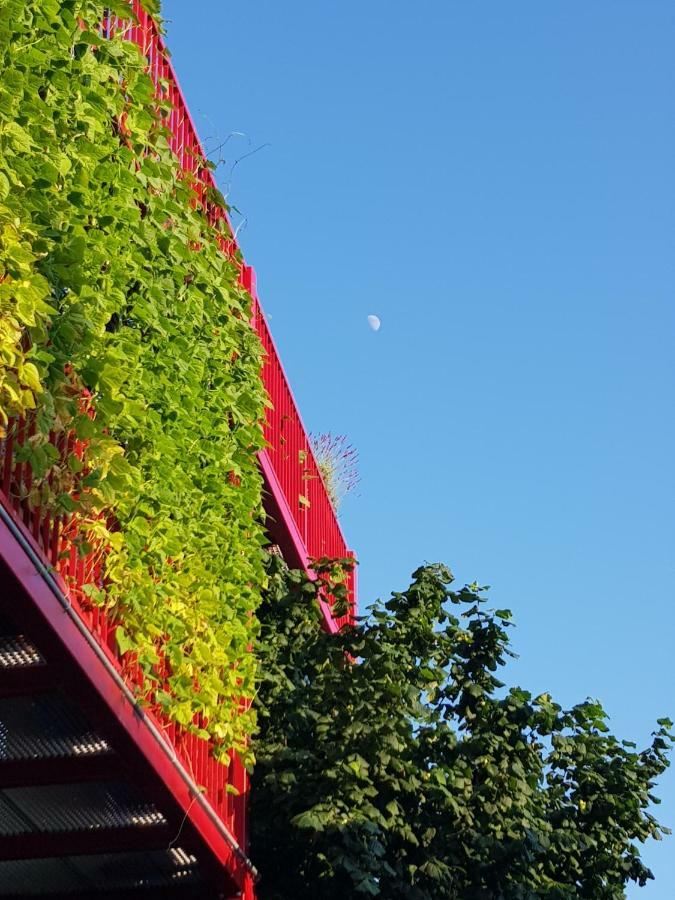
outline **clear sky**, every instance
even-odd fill
[[[675,716],[674,334],[675,240],[675,4],[670,0],[491,0],[289,0],[164,0],[170,48],[198,129],[211,149],[234,133],[223,148],[218,182],[247,220],[239,235],[248,261],[256,267],[261,297],[308,429],[347,434],[361,455],[359,496],[346,500],[342,521],[349,541],[359,554],[362,604],[407,584],[409,573],[423,561],[446,560],[459,579],[491,584],[495,605],[513,608],[519,627],[513,634],[520,656],[508,676],[536,693],[547,690],[566,705],[593,695],[603,700],[618,736],[645,742],[658,715]],[[675,838],[645,851],[658,881],[630,898],[675,898]],[[675,771],[661,786],[663,820],[675,826]],[[383,320],[378,334],[367,328],[370,312]]]

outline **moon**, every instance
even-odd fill
[[[372,314],[367,316],[367,320],[370,327],[373,331],[377,332],[381,326],[381,322],[378,316]]]

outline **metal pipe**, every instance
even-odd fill
[[[257,880],[259,876],[259,872],[205,797],[192,777],[180,762],[174,749],[161,732],[139,705],[134,695],[87,627],[75,611],[50,570],[43,562],[12,517],[0,502],[0,517],[25,552],[40,575],[67,615],[77,628],[134,709],[134,713],[141,719],[199,804],[239,859]]]

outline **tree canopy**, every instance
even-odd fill
[[[640,843],[667,833],[650,812],[655,781],[668,765],[672,724],[660,719],[649,746],[642,750],[611,735],[602,705],[591,699],[565,710],[546,693],[535,697],[519,687],[508,687],[497,677],[510,655],[511,612],[487,608],[484,590],[474,584],[453,590],[450,570],[441,564],[418,568],[408,589],[375,606],[356,626],[330,636],[318,627],[317,592],[330,589],[340,602],[342,587],[334,585],[335,567],[325,563],[315,584],[273,556],[270,560],[270,587],[261,610],[259,721],[252,799],[252,854],[261,871],[260,899],[360,896],[430,900],[444,898],[524,900],[539,898],[624,898],[628,882],[644,885],[653,876],[640,858]]]

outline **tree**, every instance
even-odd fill
[[[271,556],[269,590],[261,611],[259,722],[252,796],[252,854],[262,872],[260,899],[373,897],[418,899],[477,898],[623,898],[629,881],[642,885],[653,876],[641,860],[638,844],[667,832],[649,812],[655,780],[665,770],[672,739],[669,720],[660,720],[650,745],[642,751],[610,734],[601,704],[590,700],[564,711],[547,693],[534,698],[520,687],[506,688],[496,675],[509,655],[510,611],[486,609],[482,588],[472,585],[451,591],[452,573],[443,565],[426,565],[415,572],[409,589],[376,606],[357,626],[329,636],[318,627],[317,591],[331,591],[339,600],[344,587],[334,585],[335,566],[323,565],[316,584]]]

